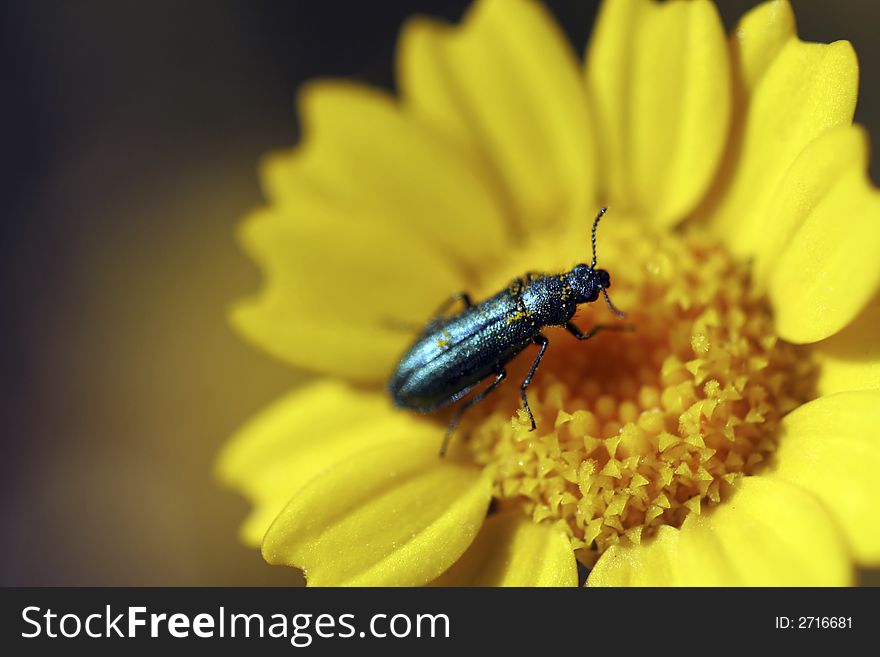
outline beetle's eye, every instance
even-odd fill
[[[610,277],[609,273],[605,270],[600,269],[596,272],[600,286],[604,288],[610,288]]]

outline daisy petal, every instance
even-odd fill
[[[767,208],[790,166],[807,145],[827,129],[851,123],[858,92],[858,67],[854,51],[848,42],[840,41],[830,44],[805,43],[798,39],[787,6],[777,3],[765,3],[748,14],[734,32],[734,52],[741,58],[734,61],[737,80],[736,88],[746,96],[736,100],[737,106],[743,108],[743,122],[734,126],[733,137],[726,157],[725,168],[730,170],[725,189],[713,191],[709,214],[718,232],[738,256],[750,256],[764,238],[764,227],[768,219]]]
[[[745,477],[731,499],[701,516],[690,514],[680,530],[663,526],[653,540],[643,540],[639,546],[612,546],[600,558],[588,579],[588,585],[697,586],[798,586],[845,585],[851,583],[853,574],[844,542],[826,509],[808,493],[797,487],[765,477]]]
[[[774,308],[777,333],[786,340],[796,343],[814,342],[834,334],[854,319],[880,289],[880,192],[872,186],[864,171],[856,169],[843,173],[816,205],[793,235],[788,245],[781,253],[769,279],[769,295]]]
[[[807,489],[827,505],[842,527],[852,552],[861,565],[880,565],[880,488],[875,484],[880,470],[880,390],[842,393],[821,398],[800,407],[787,416],[782,423],[783,434],[771,470],[772,475]]]
[[[470,160],[414,120],[389,94],[361,85],[341,82],[321,81],[305,84],[297,98],[303,128],[302,142],[294,151],[269,158],[262,171],[267,195],[272,203],[290,206],[300,220],[309,220],[316,207],[321,209],[321,216],[348,223],[354,220],[370,226],[386,222],[397,231],[427,243],[451,255],[459,263],[469,268],[503,252],[506,242],[505,223],[490,186]],[[363,261],[374,256],[364,253]]]
[[[679,553],[680,531],[664,524],[658,528],[656,535],[649,540],[644,538],[640,545],[613,545],[603,553],[588,577],[587,586],[665,586],[686,585],[681,572],[682,568],[687,567],[679,563],[680,557]]]
[[[731,79],[727,43],[723,27],[713,3],[707,1],[654,3],[648,0],[629,0],[603,3],[587,59],[587,82],[597,119],[602,150],[602,170],[608,172],[608,205],[621,206],[654,219],[666,227],[682,219],[702,199],[720,162],[728,132],[731,109]]]
[[[405,439],[438,445],[443,432],[435,425],[408,414],[392,412],[385,395],[358,391],[338,381],[327,380],[311,384],[288,393],[243,426],[226,446],[217,461],[217,476],[227,485],[242,492],[255,506],[241,530],[246,543],[258,547],[267,528],[292,496],[318,474],[357,453],[384,443]]]
[[[796,36],[795,16],[788,0],[770,0],[759,5],[748,12],[739,20],[734,34],[733,47],[736,55],[735,60],[738,65],[738,80],[747,96],[751,93],[785,44]]]
[[[421,324],[451,292],[464,288],[463,276],[435,249],[411,238],[382,222],[365,223],[314,208],[305,218],[290,208],[278,207],[255,212],[240,226],[240,240],[255,260],[263,264],[265,281],[259,296],[236,303],[231,315],[232,323],[245,337],[276,356],[296,365],[363,381],[380,381],[414,335],[394,324]],[[406,275],[418,270],[419,276]]]
[[[576,563],[570,542],[564,533],[552,527],[536,524],[516,511],[494,515],[488,518],[474,542],[456,563],[434,583],[443,586],[476,586],[483,587],[528,586],[548,587],[559,586],[576,586],[578,580]]]
[[[754,262],[752,270],[757,290],[763,291],[776,266],[779,256],[788,244],[792,243],[792,236],[832,188],[851,173],[865,170],[867,166],[869,141],[866,132],[859,126],[843,126],[829,130],[809,144],[797,158],[788,171],[777,193],[769,203],[766,215],[768,219],[762,223],[762,239],[753,245]]]
[[[253,300],[243,300],[235,305],[230,315],[231,324],[246,338],[275,357],[305,368],[355,381],[376,383],[388,372],[389,366],[402,352],[407,341],[406,334],[376,326],[359,326],[353,319],[351,326],[341,322],[327,323],[322,318],[297,316],[277,294],[272,296],[265,295]]]
[[[495,178],[496,188],[503,191],[513,219],[525,229],[551,224],[566,216],[584,222],[584,214],[593,204],[596,166],[585,91],[579,77],[577,61],[565,38],[541,3],[523,0],[482,0],[474,4],[460,28],[452,28],[424,19],[410,20],[403,30],[398,58],[398,80],[405,106],[422,120],[463,147],[476,143],[484,162]]]
[[[289,503],[269,529],[263,543],[263,556],[270,563],[303,568],[309,585],[407,586],[424,584],[436,578],[458,559],[475,537],[484,519],[491,496],[491,478],[479,469],[437,458],[437,442],[416,439],[395,442],[363,452],[323,472],[303,488]]]
[[[851,390],[880,389],[880,342],[877,338],[877,328],[880,324],[880,295],[878,295],[852,323],[833,336],[811,346],[813,354],[818,358],[820,370],[817,386],[819,395],[828,395]]]

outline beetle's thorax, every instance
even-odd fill
[[[569,281],[567,274],[542,276],[533,280],[521,291],[521,301],[530,321],[537,327],[548,325],[561,325],[572,319],[576,311],[578,302],[577,297]]]

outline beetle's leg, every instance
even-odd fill
[[[490,385],[482,391],[476,394],[462,403],[453,416],[448,426],[441,448],[439,455],[441,458],[445,455],[449,441],[459,422],[463,414],[468,408],[481,401],[499,385],[506,378],[506,371],[503,369],[496,374],[496,377]]]
[[[636,329],[632,324],[599,324],[591,328],[587,333],[583,333],[573,322],[567,322],[565,325],[566,330],[579,340],[588,340],[603,330],[626,331],[632,331]]]
[[[526,391],[531,382],[533,376],[547,348],[549,341],[545,336],[538,334],[533,339],[534,343],[540,345],[540,350],[521,386],[521,397],[524,408],[528,414],[531,422],[531,427],[530,431],[535,431],[536,424],[528,402]]]
[[[472,300],[467,292],[462,291],[452,295],[438,307],[438,309],[433,313],[431,322],[443,317],[456,301],[461,301],[464,305],[465,309],[472,307],[474,305]]]

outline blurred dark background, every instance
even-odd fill
[[[228,302],[257,288],[259,274],[234,244],[233,228],[241,214],[261,201],[255,167],[261,153],[296,142],[293,96],[300,82],[315,76],[342,76],[391,87],[394,43],[404,17],[419,12],[457,20],[468,3],[425,0],[374,3],[229,0],[82,0],[3,3],[0,37],[4,66],[2,182],[7,203],[2,229],[0,288],[3,294],[0,489],[0,585],[122,585],[287,584],[298,580],[289,570],[266,567],[256,552],[238,545],[235,531],[247,508],[240,498],[215,486],[210,472],[215,453],[239,424],[303,377],[240,342],[225,325]],[[815,41],[852,40],[861,59],[862,75],[858,120],[880,136],[878,6],[857,0],[827,3],[794,1],[802,37]],[[548,2],[581,54],[591,28],[596,2]],[[723,1],[721,9],[728,27],[754,2]]]

